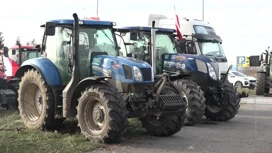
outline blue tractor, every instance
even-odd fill
[[[121,48],[121,55],[131,57],[135,59],[139,59],[151,64],[156,70],[156,74],[161,74],[165,72],[169,73],[170,78],[180,91],[186,99],[187,106],[186,114],[185,125],[192,125],[196,123],[201,119],[205,112],[205,100],[204,93],[198,85],[194,81],[187,79],[188,75],[184,75],[171,71],[167,71],[162,67],[165,61],[163,55],[169,56],[173,54],[176,55],[176,51],[174,45],[174,40],[172,36],[175,31],[174,29],[160,28],[156,28],[155,34],[154,32],[154,28],[147,26],[127,26],[123,27],[115,27],[117,36],[120,40],[119,45]],[[155,59],[151,59],[151,53],[156,55]],[[176,65],[175,64],[172,66],[181,66],[180,64]],[[156,60],[155,64],[151,63]],[[151,52],[152,48],[155,49]],[[167,63],[170,64],[171,60]],[[151,35],[154,33],[155,36]]]
[[[158,31],[158,35],[156,35],[156,39],[160,39],[162,40],[156,40],[154,43],[152,39],[149,40],[145,38],[150,36],[150,31],[146,30],[142,30],[145,28],[138,28],[137,34],[133,34],[136,29],[131,29],[131,35],[121,34],[123,38],[128,37],[135,37],[134,35],[138,36],[142,43],[139,45],[134,43],[123,43],[126,45],[134,46],[141,46],[137,48],[144,48],[144,60],[152,62],[150,54],[155,51],[151,51],[152,46],[159,44],[156,48],[157,61],[156,68],[157,72],[169,72],[175,73],[181,75],[183,79],[191,80],[197,83],[201,88],[204,92],[206,109],[205,107],[205,116],[209,119],[216,121],[226,121],[231,119],[237,114],[239,107],[240,98],[237,96],[236,91],[232,84],[224,77],[220,78],[219,73],[219,66],[217,61],[210,56],[197,55],[182,53],[183,54],[178,53],[174,46],[175,46],[175,37],[173,28],[171,32],[168,28],[168,38],[162,39],[160,38],[159,34],[163,31],[163,28],[154,29],[154,24],[152,30]],[[141,57],[142,52],[136,51],[134,56],[140,53],[141,55],[137,57]],[[225,76],[227,76],[228,72],[231,67],[230,66]],[[125,29],[127,28],[120,28],[120,31]],[[173,77],[171,80],[178,79]],[[198,95],[194,97],[200,97]],[[152,31],[151,34],[152,37]]]
[[[53,20],[42,25],[45,29],[41,49],[43,57],[28,60],[23,63],[15,75],[21,79],[18,92],[18,98],[20,115],[26,127],[32,129],[54,129],[66,118],[73,117],[77,117],[79,127],[86,138],[90,139],[94,138],[104,142],[114,142],[120,139],[126,128],[127,122],[127,118],[133,117],[137,117],[141,119],[143,127],[150,133],[157,136],[170,136],[180,131],[185,118],[186,103],[178,89],[173,84],[166,73],[161,75],[154,75],[152,67],[147,63],[143,61],[131,58],[119,56],[119,51],[113,29],[114,22],[105,21],[79,20],[77,14],[73,14],[74,20]]]

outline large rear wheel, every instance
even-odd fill
[[[257,73],[257,77],[256,88],[256,95],[264,95],[265,93],[269,93],[269,91],[266,84],[268,84],[266,80],[266,73]]]
[[[126,128],[127,123],[126,110],[126,104],[117,91],[111,87],[105,84],[98,84],[92,86],[82,93],[81,98],[80,96],[77,111],[77,117],[81,131],[85,136],[88,140],[94,138],[106,143],[115,142],[119,141]]]
[[[19,109],[20,115],[26,127],[32,129],[45,129],[50,130],[55,128],[55,124],[54,111],[54,100],[52,92],[44,80],[41,74],[37,71],[32,69],[25,73],[21,80],[19,87],[18,94]]]
[[[205,100],[204,93],[198,85],[194,82],[190,80],[181,79],[179,80],[174,81],[174,83],[184,96],[186,100],[187,105],[186,114],[187,116],[185,120],[185,125],[193,125],[197,123],[201,119],[205,112]]]
[[[140,119],[144,128],[152,135],[157,136],[169,136],[173,135],[181,130],[182,126],[184,125],[184,121],[186,117],[186,110],[184,109],[183,111],[175,113],[167,114],[163,114],[159,117],[158,117],[154,115],[147,115],[147,116]],[[177,94],[175,90],[168,84],[165,84],[163,91],[162,89],[161,95],[172,94]]]

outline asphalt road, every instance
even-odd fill
[[[122,141],[120,144],[111,145],[107,145],[102,149],[92,151],[92,153],[272,153],[272,97],[254,97],[242,98],[241,102],[241,106],[237,115],[231,120],[227,122],[215,122],[204,119],[199,124],[192,126],[185,126],[180,132],[173,136],[169,137],[155,137],[147,135],[141,135],[131,139]]]

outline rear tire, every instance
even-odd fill
[[[182,111],[177,113],[167,114],[162,114],[159,118],[159,119],[154,115],[148,115],[140,119],[144,128],[148,131],[149,134],[156,136],[170,136],[175,134],[180,131],[183,125],[184,125],[184,121],[186,117],[186,109],[185,109]],[[173,93],[177,94],[176,92],[169,84],[165,84],[165,85],[161,93],[161,95],[169,94]]]
[[[266,78],[266,73],[257,73],[257,77],[256,88],[256,95],[264,95],[265,93],[269,93],[269,90],[267,88],[267,83],[268,85]]]
[[[97,84],[92,86],[84,91],[79,99],[77,110],[77,117],[80,129],[87,139],[91,139],[94,138],[106,143],[114,142],[118,142],[122,136],[126,129],[127,122],[126,109],[126,104],[117,91],[111,87],[105,84]]]
[[[205,112],[205,106],[206,108],[205,101],[204,93],[201,89],[196,83],[190,80],[181,79],[179,80],[174,81],[174,85],[176,85],[179,90],[186,96],[187,105],[186,114],[187,116],[184,122],[185,125],[193,125],[199,122],[199,121],[203,116]]]
[[[232,84],[227,81],[225,81],[225,82],[223,85],[224,90],[222,93],[224,97],[223,100],[226,100],[224,101],[222,106],[210,105],[206,105],[206,108],[205,113],[206,117],[212,120],[217,121],[227,121],[235,117],[235,116],[238,112],[240,100],[239,96],[236,94],[236,90],[234,88]],[[212,103],[214,102],[210,102],[208,103]]]
[[[26,127],[30,129],[36,129],[51,130],[55,128],[54,119],[55,121],[54,114],[54,100],[52,92],[44,80],[41,74],[37,71],[32,69],[25,73],[21,80],[19,87],[18,94],[19,109],[20,115]]]

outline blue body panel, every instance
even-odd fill
[[[110,76],[114,79],[118,80],[124,83],[153,83],[153,72],[151,66],[147,63],[146,62],[135,59],[134,59],[127,57],[121,57],[102,55],[98,55],[94,57],[92,63],[92,73],[97,76]],[[144,81],[140,82],[135,80],[133,74],[132,77],[134,78],[130,79],[126,79],[124,70],[123,65],[125,65],[129,66],[132,70],[132,75],[133,73],[133,66],[134,66],[140,69],[143,68],[149,68],[151,72],[152,78],[150,81]],[[143,77],[144,74],[141,72]]]
[[[151,31],[151,27],[147,26],[126,26],[124,27],[115,27],[114,29],[119,32],[128,32],[132,30],[137,30],[149,32]],[[156,26],[157,32],[169,33],[171,34],[175,32],[175,29],[163,28],[157,28]]]
[[[217,62],[213,59],[206,56],[189,54],[170,54],[165,57],[164,66],[163,70],[164,69],[167,71],[172,71],[185,70],[188,72],[199,72],[204,74],[205,72],[203,71],[205,68],[205,71],[208,72],[208,70],[207,63],[211,64],[216,72],[220,71],[219,70],[219,67]],[[197,59],[200,63],[204,64],[201,66],[200,67],[197,63]],[[176,63],[179,63],[179,67],[176,67]],[[185,66],[182,68],[181,64]],[[206,75],[210,75],[207,73],[206,73]],[[180,56],[178,58],[177,56]],[[182,57],[184,58],[180,58],[180,57]],[[202,70],[199,69],[202,68]],[[218,74],[217,72],[216,74]],[[218,76],[217,77],[218,79]]]
[[[40,73],[45,77],[45,81],[46,81],[48,85],[52,86],[61,85],[61,79],[58,71],[54,64],[47,58],[41,57],[39,58],[30,59],[22,63],[21,67],[29,65],[33,66],[39,70],[40,70]]]

